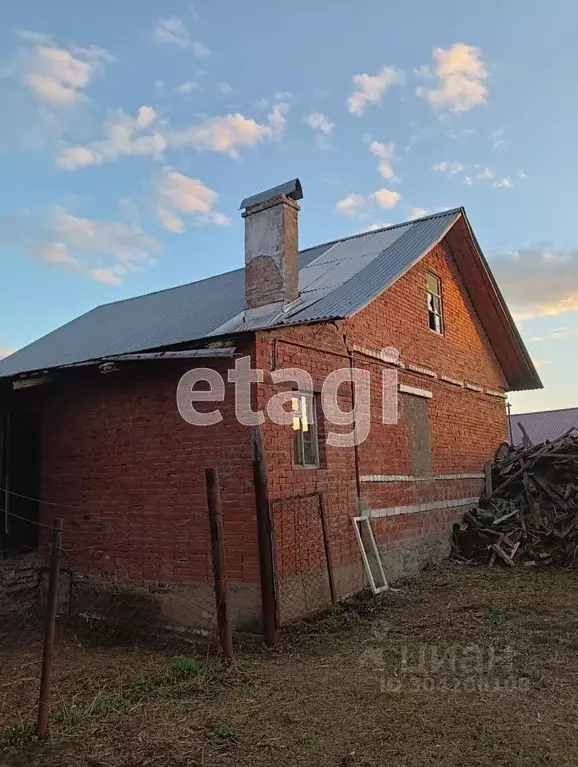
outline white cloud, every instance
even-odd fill
[[[466,139],[472,135],[474,135],[476,131],[474,129],[464,128],[466,129],[452,130],[448,130],[446,133],[447,137],[458,142],[463,143]]]
[[[397,192],[381,188],[374,193],[374,198],[377,205],[383,209],[390,209],[396,206],[401,199],[401,195]]]
[[[395,150],[395,146],[393,143],[385,144],[375,141],[371,141],[368,147],[370,152],[380,160],[378,164],[378,170],[384,179],[388,181],[396,181],[397,179],[393,167],[393,163],[396,159]]]
[[[136,127],[140,129],[144,129],[150,126],[157,119],[157,115],[154,108],[145,105],[140,107],[137,113],[135,120]]]
[[[485,166],[484,170],[479,173],[476,177],[477,179],[484,180],[492,180],[495,176],[495,172],[489,168]]]
[[[184,49],[190,49],[196,57],[203,58],[209,55],[210,51],[200,43],[192,40],[188,29],[183,19],[177,16],[173,16],[160,20],[157,24],[153,33],[157,43],[175,45]]]
[[[503,137],[506,131],[505,126],[499,126],[499,127],[491,131],[489,139],[492,143],[492,150],[494,151],[504,144],[505,142]]]
[[[289,107],[287,103],[276,103],[269,114],[266,122],[260,123],[239,113],[218,117],[207,118],[204,122],[190,126],[182,130],[170,132],[167,137],[171,145],[178,146],[193,146],[200,150],[207,150],[227,154],[235,159],[239,157],[239,148],[246,147],[253,147],[264,141],[272,141],[280,139],[286,127]]]
[[[364,228],[362,231],[367,232],[375,231],[384,228],[391,226],[391,223],[381,222],[378,221]]]
[[[455,161],[443,161],[433,165],[431,169],[434,171],[443,173],[447,175],[457,175],[463,172],[466,168],[462,163]]]
[[[329,118],[329,117],[319,112],[312,112],[307,116],[302,118],[304,122],[308,124],[313,131],[315,135],[316,142],[319,148],[325,150],[334,148],[330,143],[328,138],[332,132],[335,125]]]
[[[86,99],[84,91],[93,79],[114,58],[105,50],[96,46],[83,47],[73,45],[66,47],[60,47],[47,36],[28,31],[22,31],[19,36],[29,45],[19,51],[16,64],[13,70],[36,97],[55,106],[68,106]]]
[[[493,186],[497,188],[513,188],[515,184],[510,177],[504,177],[493,182]]]
[[[101,221],[73,216],[64,209],[56,209],[45,226],[38,232],[30,237],[27,243],[27,250],[31,256],[48,264],[83,274],[97,281],[119,286],[127,275],[155,263],[153,254],[160,250],[160,244],[137,226],[131,226],[118,222]]]
[[[228,95],[232,93],[234,89],[233,88],[229,83],[225,82],[218,82],[215,86],[215,87],[218,91],[224,95]]]
[[[578,311],[578,249],[559,251],[537,248],[528,248],[493,257],[490,263],[497,280],[517,319],[521,320],[540,315],[553,316],[569,311]]]
[[[56,158],[57,165],[68,170],[113,161],[122,156],[136,155],[141,156],[150,156],[156,159],[160,158],[168,145],[167,137],[164,133],[166,127],[160,123],[156,129],[152,125],[159,122],[155,110],[149,106],[141,106],[134,118],[120,110],[110,113],[104,125],[105,139],[83,146],[70,147],[60,151]],[[145,134],[148,128],[153,129]]]
[[[307,116],[302,119],[314,130],[326,136],[330,135],[334,127],[334,123],[324,114],[317,112],[312,112]]]
[[[279,140],[285,131],[289,106],[285,103],[275,103],[264,123],[260,123],[239,113],[207,118],[201,123],[191,125],[181,130],[171,130],[166,120],[161,120],[152,107],[142,105],[134,118],[120,110],[111,113],[104,124],[104,139],[86,145],[65,148],[58,153],[56,162],[61,168],[70,169],[114,161],[122,156],[148,156],[159,160],[168,147],[192,146],[199,150],[208,150],[228,154],[235,159],[239,158],[238,148],[252,147],[262,142]]]
[[[219,226],[226,226],[230,224],[230,219],[223,214],[214,210],[218,197],[217,193],[204,185],[200,180],[190,178],[167,167],[161,173],[157,182],[157,216],[163,227],[169,231],[177,233],[183,232],[185,225],[181,215],[186,215],[198,223],[209,223]]]
[[[10,355],[10,354],[14,353],[15,349],[6,345],[0,345],[0,359],[2,359]]]
[[[73,169],[78,167],[82,167],[99,164],[102,160],[95,152],[87,147],[72,147],[62,150],[57,156],[56,161],[59,166],[66,169]]]
[[[397,192],[381,188],[375,192],[365,196],[358,193],[351,193],[337,202],[335,208],[336,212],[351,218],[368,218],[370,210],[375,210],[376,206],[382,209],[390,209],[396,206],[401,199],[401,195]]]
[[[544,336],[537,337],[533,337],[528,340],[531,342],[538,343],[548,341],[552,341],[563,340],[569,337],[569,336],[578,334],[578,331],[568,331],[567,328],[561,327],[552,330]]]
[[[341,214],[353,218],[360,217],[362,214],[362,210],[366,204],[366,200],[363,195],[356,193],[351,193],[336,203],[336,211]]]
[[[492,186],[496,188],[513,188],[515,184],[511,177],[496,178],[496,172],[490,168],[477,165],[466,167],[462,163],[455,161],[443,161],[432,166],[433,171],[440,172],[450,176],[457,176],[468,172],[463,177],[461,182],[471,187],[475,181],[492,182]]]
[[[419,86],[416,91],[419,96],[426,99],[436,108],[445,109],[455,112],[467,111],[486,102],[488,90],[484,82],[488,76],[488,72],[481,58],[481,50],[473,46],[460,42],[454,44],[448,49],[436,48],[433,53],[434,62],[433,73],[437,80],[436,87]]]
[[[202,89],[198,82],[191,81],[185,81],[180,85],[176,87],[174,92],[179,95],[187,95],[195,91],[201,91]]]
[[[348,100],[348,108],[350,113],[358,116],[362,115],[368,103],[379,103],[389,87],[398,84],[400,85],[405,83],[405,73],[401,70],[395,67],[389,67],[383,66],[379,72],[375,75],[370,75],[366,73],[360,74],[353,76],[352,80],[355,86],[354,90]]]
[[[271,137],[273,140],[277,140],[281,138],[286,128],[287,122],[287,115],[289,111],[289,104],[278,100],[274,105],[268,116],[269,124],[271,128]]]
[[[430,211],[427,209],[419,207],[412,207],[410,213],[410,220],[420,218],[429,215]]]
[[[210,50],[198,42],[192,41],[191,48],[195,56],[200,57],[198,58],[203,58],[210,55]]]

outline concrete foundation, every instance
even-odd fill
[[[449,555],[451,543],[448,533],[433,535],[427,535],[420,537],[399,540],[385,545],[378,546],[389,583],[393,583],[401,578],[417,574],[426,564],[439,562]]]
[[[102,621],[135,634],[166,629],[189,629],[201,633],[214,631],[216,627],[216,608],[213,587],[206,584],[151,583],[147,584],[114,583],[91,576],[73,574],[71,583],[69,613],[96,622]],[[257,585],[233,584],[229,585],[229,603],[233,629],[239,631],[258,631],[260,623],[261,601],[260,589]]]

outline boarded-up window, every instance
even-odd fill
[[[406,394],[401,395],[403,417],[407,424],[409,432],[410,448],[412,468],[412,475],[418,477],[428,476],[432,474],[432,453],[428,406],[428,398]]]

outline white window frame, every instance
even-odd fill
[[[426,277],[427,300],[428,320],[428,326],[431,331],[439,335],[444,335],[445,331],[445,326],[443,306],[442,283],[441,279],[433,272],[427,270]],[[437,286],[437,293],[430,288],[430,278],[434,279]],[[434,328],[431,324],[432,315],[434,319]]]
[[[374,595],[387,591],[390,587],[387,578],[379,550],[371,524],[371,518],[368,516],[358,516],[351,518],[356,538],[361,555],[365,571],[367,577]],[[364,544],[361,532],[361,527],[364,523],[366,526],[371,548],[378,568],[381,583],[376,583]]]
[[[296,392],[292,400],[293,424],[292,454],[293,466],[297,468],[310,469],[319,468],[320,464],[319,455],[319,439],[317,417],[317,404],[314,392]],[[314,456],[314,463],[304,463],[304,456],[303,434],[308,432],[312,434],[312,444]],[[297,455],[296,444],[296,439],[300,439],[300,456]]]

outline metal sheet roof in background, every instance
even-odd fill
[[[547,440],[551,441],[561,436],[572,428],[578,429],[578,407],[572,408],[520,414],[510,416],[510,425],[512,437],[512,444],[517,445],[522,442],[523,436],[518,426],[519,421],[523,425],[534,444],[539,444]]]
[[[101,306],[94,309],[0,361],[0,378],[123,354],[149,350],[202,340],[222,333],[347,316],[392,284],[435,244],[459,216],[459,210],[452,210],[395,226],[346,238],[305,250],[300,255],[300,296],[282,317],[276,314],[263,321],[251,323],[251,328],[243,321],[244,291],[244,270],[240,269],[193,283]]]

